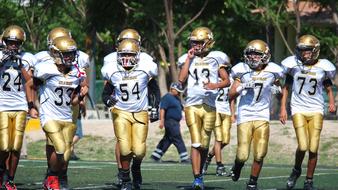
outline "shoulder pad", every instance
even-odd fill
[[[183,65],[188,55],[186,52],[185,54],[184,54],[180,57],[178,59],[177,65],[180,67]]]
[[[103,63],[104,67],[106,64],[117,64],[117,52],[113,52],[109,54],[104,57],[104,65]]]
[[[89,68],[90,64],[89,55],[82,51],[78,51],[79,53],[78,61],[79,63],[80,68]]]
[[[297,66],[297,61],[296,56],[290,56],[286,58],[281,62],[281,65],[286,68],[292,68],[296,66]]]
[[[149,59],[149,57],[140,57],[139,63],[137,67],[139,67],[137,68],[144,71],[151,77],[153,77],[158,75],[158,68],[157,64],[152,60],[154,59]]]
[[[246,64],[242,62],[241,62],[237,64],[231,68],[231,75],[234,79],[238,78],[241,78],[243,74],[251,71],[250,67]]]
[[[26,69],[28,67],[33,67],[36,63],[37,61],[35,57],[32,53],[26,52],[25,52],[21,54],[21,57],[23,61],[22,62],[22,63]]]
[[[207,56],[207,57],[211,57],[217,60],[218,64],[223,65],[228,65],[230,64],[230,60],[228,56],[224,52],[218,51],[211,51]]]
[[[271,73],[275,73],[273,74],[278,78],[282,78],[284,74],[283,73],[283,68],[280,66],[272,62],[269,62],[265,69],[263,70]]]
[[[42,51],[40,52],[39,52],[34,55],[37,61],[37,62],[44,61],[49,59],[53,59],[52,58],[48,52],[49,51]]]
[[[326,59],[319,59],[317,65],[315,65],[321,68],[325,71],[331,71],[336,70],[335,65],[334,67],[333,63]]]
[[[154,60],[153,57],[148,54],[144,52],[141,52],[140,55],[140,59],[145,60],[153,61]]]
[[[45,80],[52,76],[59,75],[60,73],[57,69],[56,65],[50,60],[51,61],[47,61],[39,62],[35,65],[34,76],[35,77],[40,79]]]
[[[334,79],[336,73],[336,69],[334,65],[329,60],[325,59],[319,59],[318,63],[315,65],[321,68],[325,71],[327,77],[331,79]]]

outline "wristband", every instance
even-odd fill
[[[236,88],[236,92],[238,93],[241,93],[243,89],[243,87],[244,86],[240,85]]]
[[[36,107],[32,101],[30,102],[28,102],[28,106],[29,110],[35,108],[36,110]]]

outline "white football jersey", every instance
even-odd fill
[[[109,70],[113,69],[117,63],[117,52],[112,52],[104,57],[104,61],[103,66],[101,69],[102,77],[104,80],[109,80],[110,75],[109,77],[110,72]],[[146,62],[153,62],[153,58],[148,54],[144,52],[140,52],[140,57],[139,59]]]
[[[283,69],[278,65],[270,61],[267,66],[261,71],[255,71],[250,68],[246,63],[240,62],[234,66],[231,70],[231,76],[234,77],[234,80],[240,80],[241,83],[245,83],[247,82],[254,81],[255,87],[251,89],[244,89],[240,95],[240,97],[237,109],[237,124],[238,124],[250,121],[260,120],[269,121],[270,119],[270,106],[272,94],[271,91],[271,87],[275,81],[283,77]]]
[[[285,73],[293,77],[293,82],[291,100],[291,109],[292,115],[296,113],[317,112],[324,114],[323,81],[327,79],[334,79],[336,71],[335,66],[331,62],[326,59],[319,59],[317,63],[311,66],[305,66],[294,56],[290,56],[283,60],[282,63]]]
[[[229,57],[224,53],[220,51],[212,51],[205,57],[201,58],[197,56],[194,57],[190,64],[188,77],[187,82],[187,96],[185,102],[185,106],[200,105],[204,103],[210,106],[215,107],[215,102],[217,95],[217,89],[213,90],[208,90],[203,87],[205,82],[217,83],[219,78],[218,71],[220,67],[226,65],[224,64],[229,64]],[[184,64],[186,59],[188,55],[184,53],[178,60],[178,66],[180,67]]]
[[[72,121],[71,99],[71,95],[75,88],[79,86],[82,81],[85,80],[85,74],[79,77],[79,70],[73,67],[69,73],[65,75],[59,72],[56,66],[52,60],[48,61],[40,62],[35,66],[34,76],[44,82],[40,87],[39,93],[40,101],[40,116],[42,127],[49,120]]]
[[[78,52],[77,63],[79,66],[79,68],[85,69],[89,68],[90,64],[89,55],[79,50]],[[36,64],[40,62],[44,62],[49,60],[53,60],[53,59],[49,53],[49,51],[41,51],[34,55],[37,61]]]
[[[114,86],[114,91],[117,102],[114,107],[124,111],[135,112],[143,111],[148,109],[148,81],[153,77],[157,76],[158,72],[157,64],[153,62],[152,58],[150,59],[146,53],[141,53],[138,64],[130,71],[125,71],[121,65],[117,64],[116,53],[111,53],[105,57],[105,63],[101,70],[102,75],[105,81],[106,80]]]
[[[0,73],[1,77],[0,82],[0,111],[18,110],[22,110],[27,111],[28,109],[27,105],[27,101],[24,87],[25,81],[20,69],[18,68],[18,64],[19,60],[9,60],[2,63],[0,62]],[[22,60],[22,64],[25,70],[27,71],[35,64],[36,60],[32,53],[23,52],[19,55]],[[5,56],[1,50],[0,52],[0,60]]]
[[[230,115],[231,115],[230,104],[228,95],[230,87],[224,87],[226,88],[222,88],[218,89],[218,93],[215,104],[216,106],[216,111],[219,113]],[[233,79],[231,78],[230,77],[231,84],[233,83]]]

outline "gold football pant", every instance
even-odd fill
[[[148,130],[148,111],[135,112],[131,112],[120,110],[115,107],[112,111],[113,122],[115,135],[119,143],[120,149],[120,154],[123,156],[127,156],[132,154],[134,156],[138,159],[142,159],[145,155],[146,151],[146,141]]]
[[[11,151],[15,151],[20,152],[22,146],[24,133],[26,124],[26,118],[27,112],[25,111],[3,111],[5,112],[0,112],[0,151],[10,152]]]
[[[267,121],[257,120],[259,121],[252,121],[239,124],[237,128],[237,136],[238,144],[237,149],[236,160],[242,163],[246,162],[249,156],[250,149],[251,145],[251,141],[253,141],[253,148],[254,160],[258,162],[262,161],[266,155],[267,154],[269,138],[269,122]]]
[[[70,122],[53,120],[48,120],[50,121],[47,121],[43,128],[47,138],[47,145],[50,145],[54,147],[57,154],[63,155],[65,161],[69,161],[70,156],[71,152],[71,146],[76,130],[76,126],[74,123]]]
[[[207,149],[209,146],[211,133],[215,126],[216,114],[215,108],[207,105],[205,104],[201,104],[203,105],[198,105],[190,106],[185,108],[185,112],[186,122],[190,132],[191,138],[191,146],[195,148],[201,147]]]
[[[320,137],[321,132],[323,123],[323,115],[319,113],[297,113],[292,116],[293,123],[295,130],[298,143],[298,150],[303,151],[308,151],[308,150],[313,153],[317,153],[319,145]]]
[[[222,144],[229,144],[230,140],[230,135],[231,123],[231,116],[229,115],[224,114],[220,113],[216,113],[216,119],[214,133],[215,133],[215,137],[216,141],[222,142]]]

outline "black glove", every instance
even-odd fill
[[[106,105],[109,109],[109,107],[113,107],[117,102],[117,100],[114,96],[110,96],[106,101],[106,102],[103,103]]]
[[[159,114],[158,109],[154,108],[151,108],[150,113],[150,121],[151,123],[156,121],[159,120]]]

